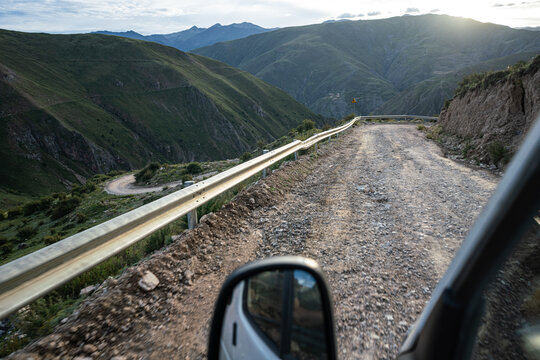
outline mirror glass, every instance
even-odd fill
[[[225,312],[220,341],[220,359],[300,359],[326,359],[327,355],[324,314],[320,286],[311,274],[303,270],[292,269],[267,271],[256,274],[240,282],[234,289]]]

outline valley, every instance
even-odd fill
[[[65,190],[96,174],[120,169],[127,170],[140,168],[152,161],[175,163],[233,158],[253,149],[258,142],[268,143],[282,136],[305,119],[313,119],[319,126],[325,122],[324,117],[313,113],[280,90],[244,72],[213,60],[149,42],[102,35],[64,35],[30,34],[0,30],[0,189],[7,193],[14,191],[34,196]]]

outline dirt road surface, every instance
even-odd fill
[[[234,268],[248,261],[272,255],[294,254],[312,258],[320,263],[327,276],[334,300],[339,353],[341,359],[394,359],[409,326],[415,321],[467,232],[494,189],[499,178],[487,172],[471,169],[443,157],[439,148],[411,125],[370,125],[353,129],[346,135],[297,161],[285,164],[270,176],[240,193],[235,200],[216,213],[203,218],[196,229],[184,232],[172,245],[135,267],[128,269],[120,278],[107,281],[49,336],[31,345],[13,357],[20,359],[33,358],[75,357],[130,359],[202,359],[205,355],[208,329],[215,299],[224,279]],[[137,284],[145,271],[151,271],[161,281],[154,290],[144,291]]]
[[[143,194],[145,193],[163,191],[163,187],[172,188],[183,185],[181,180],[158,186],[150,187],[135,186],[135,177],[132,173],[128,175],[126,175],[107,183],[104,190],[109,194],[116,195],[122,195]]]

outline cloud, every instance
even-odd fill
[[[417,8],[414,8],[410,7],[406,9],[405,13],[417,13],[421,11]]]
[[[368,13],[367,15],[371,17],[372,16],[376,16],[381,14],[381,12],[377,11],[373,12],[368,12]]]
[[[497,3],[491,6],[494,7],[520,7],[537,6],[539,5],[535,5],[540,3],[540,1],[530,1],[530,2],[510,3],[503,4],[501,3]]]
[[[435,13],[440,12],[440,9],[434,9],[430,10],[430,13]]]
[[[344,13],[336,17],[339,19],[345,19],[354,18],[355,16],[355,15],[348,13]]]
[[[336,17],[336,19],[350,19],[362,17],[366,16],[363,14],[358,14],[344,13]]]

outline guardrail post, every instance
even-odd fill
[[[298,160],[298,151],[295,151],[294,154],[294,159],[295,161]]]
[[[262,173],[262,177],[265,178],[269,174],[270,170],[269,168],[264,168]],[[263,150],[263,154],[265,154],[269,152],[269,150],[265,149]]]
[[[196,226],[198,221],[197,216],[197,208],[194,209],[187,213],[187,217],[188,229],[192,229]],[[194,184],[194,181],[184,181],[183,185],[183,189],[184,188],[188,187]]]

